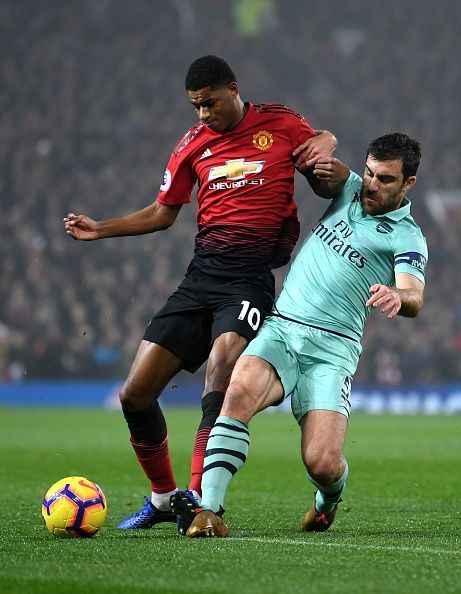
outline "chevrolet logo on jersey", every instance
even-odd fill
[[[246,162],[243,158],[226,161],[225,165],[214,167],[211,168],[208,179],[210,181],[217,179],[224,178],[231,181],[240,180],[244,179],[246,175],[258,173],[262,171],[265,161],[252,161]]]

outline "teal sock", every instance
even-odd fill
[[[340,499],[345,487],[348,474],[348,465],[346,461],[345,469],[341,477],[336,482],[331,485],[326,486],[320,484],[316,481],[308,474],[309,480],[318,488],[315,496],[315,509],[321,513],[330,513],[334,508]]]
[[[219,415],[210,433],[205,454],[202,482],[202,509],[207,509],[217,512],[223,505],[226,491],[233,476],[245,463],[249,446],[249,431],[245,424],[235,419]]]

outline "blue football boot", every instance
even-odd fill
[[[173,514],[177,515],[177,524],[179,536],[185,536],[188,529],[194,519],[196,514],[195,510],[200,508],[200,502],[194,492],[190,490],[178,490],[170,496],[170,506]]]
[[[139,529],[148,529],[159,523],[166,522],[176,522],[177,520],[176,515],[168,511],[162,511],[153,506],[149,498],[145,496],[144,498],[146,502],[143,508],[121,521],[117,528],[126,530]]]

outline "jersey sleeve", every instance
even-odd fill
[[[293,124],[294,130],[294,148],[296,148],[310,138],[316,135],[314,130],[303,116],[296,114]]]
[[[356,199],[360,199],[360,195],[362,184],[362,178],[356,173],[350,170],[349,176],[340,193],[332,199],[332,204],[339,205],[343,205]]]
[[[171,156],[164,174],[163,181],[156,199],[160,204],[171,205],[185,204],[190,202],[192,190],[197,178],[195,173],[188,159],[184,158],[181,154],[177,155],[174,152]]]
[[[418,228],[408,230],[407,234],[401,235],[394,248],[394,272],[396,276],[399,273],[407,273],[417,277],[420,281],[425,282],[425,270],[428,258],[428,253],[426,241]]]

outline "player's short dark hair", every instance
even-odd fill
[[[226,86],[237,80],[234,73],[226,61],[214,55],[208,55],[196,59],[190,66],[185,78],[185,85],[186,91],[195,91],[209,87],[213,89]]]
[[[370,156],[379,161],[401,160],[404,180],[411,176],[416,175],[417,170],[420,162],[421,156],[420,143],[403,133],[391,133],[382,136],[372,141],[368,147],[366,156]]]

